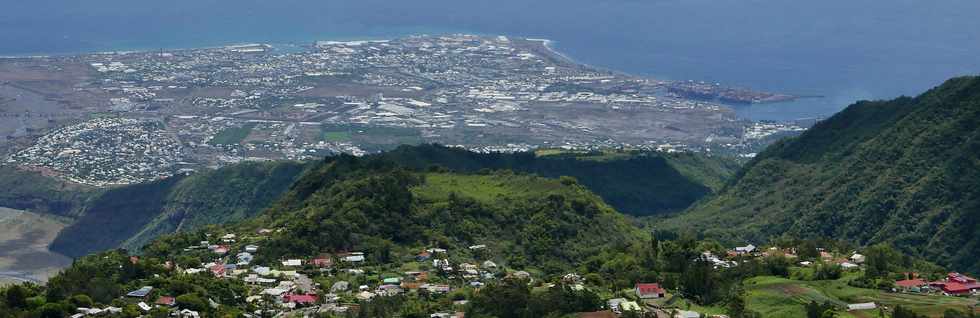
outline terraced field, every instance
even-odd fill
[[[847,285],[847,281],[854,278],[856,274],[852,274],[837,280],[817,281],[803,281],[774,277],[758,277],[747,280],[745,284],[748,295],[747,303],[750,309],[761,313],[767,317],[805,317],[804,305],[812,301],[820,303],[829,302],[843,308],[849,303],[875,302],[888,309],[900,305],[921,314],[925,314],[931,317],[941,317],[945,310],[951,308],[963,311],[976,306],[979,301],[975,298],[949,297],[937,295],[893,293],[869,289],[858,288]],[[878,317],[878,309],[867,311],[841,312],[839,317]]]

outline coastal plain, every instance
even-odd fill
[[[738,118],[721,99],[759,102],[790,97],[777,94],[641,77],[579,64],[550,49],[548,41],[497,36],[451,35],[443,36],[418,36],[376,41],[321,41],[288,51],[264,44],[247,44],[213,48],[161,51],[100,53],[46,57],[5,58],[0,61],[0,149],[4,164],[43,171],[71,182],[101,187],[137,183],[245,161],[274,160],[305,160],[338,153],[360,155],[391,149],[402,144],[437,143],[482,152],[515,152],[549,148],[588,150],[616,148],[664,151],[720,152],[749,156],[773,139],[804,130],[793,123],[754,122]]]

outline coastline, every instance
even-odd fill
[[[231,41],[220,43],[213,43],[197,45],[184,45],[172,47],[158,47],[154,48],[142,47],[122,47],[111,50],[83,50],[71,52],[37,52],[18,54],[0,54],[0,59],[18,59],[63,57],[87,55],[101,55],[147,53],[156,51],[173,52],[197,50],[219,49],[238,46],[263,45],[268,45],[274,48],[285,46],[300,46],[307,45],[311,46],[318,42],[339,43],[368,42],[380,42],[412,37],[429,36],[468,35],[474,36],[487,37],[497,36],[487,34],[464,32],[444,32],[440,33],[412,33],[400,35],[382,36],[349,36],[312,38],[300,40],[270,41],[266,42],[250,40],[240,41]],[[522,36],[514,36],[523,40],[539,42],[547,42],[543,46],[550,52],[572,63],[587,65],[579,62],[569,56],[560,52],[552,46],[553,40],[541,38],[526,38]]]
[[[143,47],[124,47],[114,50],[102,50],[50,53],[33,53],[0,55],[0,60],[9,59],[36,59],[92,55],[118,55],[154,52],[154,51],[173,52],[219,49],[236,46],[249,45],[268,45],[275,49],[285,46],[299,46],[321,42],[357,42],[388,41],[400,38],[419,36],[470,35],[485,37],[497,36],[475,32],[438,32],[434,33],[414,33],[386,36],[345,36],[316,38],[302,40],[258,42],[252,40],[234,41],[174,47],[147,48]],[[640,75],[621,70],[604,67],[582,62],[562,51],[556,45],[558,41],[546,38],[517,35],[504,35],[511,37],[519,38],[526,41],[539,43],[550,54],[557,57],[565,62],[596,70],[639,79],[662,81],[658,77]]]
[[[165,46],[127,45],[105,45],[109,49],[98,49],[57,52],[36,52],[5,54],[0,52],[0,59],[33,58],[41,58],[62,57],[84,55],[111,54],[142,53],[164,50],[170,52],[193,50],[216,49],[232,46],[251,44],[263,44],[277,46],[311,45],[318,41],[335,41],[339,42],[391,40],[399,38],[430,35],[434,36],[458,34],[466,34],[484,36],[490,35],[471,32],[462,32],[444,31],[430,32],[426,30],[415,30],[419,32],[395,32],[385,35],[331,35],[327,34],[290,37],[289,36],[263,40],[252,37],[236,37],[236,39],[228,40],[209,41],[200,43],[189,43]]]
[[[542,37],[534,37],[515,34],[488,34],[477,32],[416,32],[418,33],[395,34],[383,36],[329,36],[280,41],[258,42],[254,40],[241,40],[175,47],[149,48],[121,48],[117,50],[42,54],[0,55],[0,60],[57,58],[62,57],[108,55],[118,55],[157,52],[177,52],[199,50],[210,50],[249,45],[267,45],[275,51],[283,50],[287,52],[302,48],[309,48],[318,42],[331,42],[336,43],[389,41],[401,38],[424,36],[468,35],[483,37],[505,36],[540,45],[540,53],[548,55],[559,62],[571,64],[584,68],[639,80],[658,82],[666,82],[673,81],[650,74],[642,74],[585,63],[562,51],[558,41]],[[766,105],[780,105],[793,104],[792,100],[739,106],[723,103],[718,103],[734,110]],[[746,119],[755,120],[754,116],[739,116]]]
[[[169,48],[158,48],[154,49],[142,48],[124,49],[105,51],[71,52],[65,53],[30,54],[20,55],[0,55],[0,59],[21,59],[65,57],[91,55],[118,55],[142,53],[147,53],[156,51],[171,52],[176,52],[198,50],[207,50],[220,49],[238,46],[263,45],[268,45],[274,47],[278,45],[297,45],[300,43],[269,43],[247,42],[234,42],[234,43],[219,45],[206,45],[189,47]]]
[[[569,56],[559,51],[553,46],[556,41],[550,39],[542,38],[524,38],[524,40],[534,42],[541,42],[542,46],[546,49],[551,53],[562,58],[563,59],[569,62],[578,64],[582,64],[577,61]]]
[[[609,68],[583,62],[572,57],[568,53],[564,53],[556,47],[557,41],[545,38],[534,38],[515,36],[526,41],[535,42],[540,42],[547,52],[563,60],[568,63],[575,64],[579,66],[599,71],[607,72],[622,76],[631,77],[631,78],[658,81],[663,81],[663,80],[653,76],[636,74],[621,70]]]

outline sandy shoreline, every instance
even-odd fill
[[[618,75],[630,77],[638,79],[642,79],[658,81],[655,77],[638,75],[620,70],[612,69],[582,62],[575,59],[565,53],[562,52],[554,45],[559,42],[553,40],[542,38],[523,38],[524,40],[534,42],[541,42],[543,47],[551,54],[560,58],[569,63],[575,64],[586,68],[613,73]]]

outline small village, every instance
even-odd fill
[[[185,267],[169,260],[164,265],[176,275],[203,275],[209,278],[239,282],[247,286],[248,295],[240,295],[255,311],[242,314],[247,317],[292,317],[355,316],[362,306],[380,298],[407,295],[438,303],[441,310],[429,313],[431,318],[463,318],[469,295],[498,280],[518,279],[537,289],[564,288],[579,290],[598,288],[590,285],[580,274],[570,273],[547,280],[532,272],[508,268],[493,262],[493,252],[485,245],[471,245],[462,252],[433,247],[423,249],[402,264],[379,264],[369,261],[370,255],[356,251],[315,255],[303,258],[288,258],[266,263],[256,261],[264,237],[278,230],[260,229],[253,233],[206,234],[208,239],[182,249],[190,255],[201,255],[206,262]],[[587,318],[642,317],[675,318],[728,318],[728,315],[699,312],[687,305],[681,307],[683,295],[679,290],[669,290],[659,282],[636,281],[632,289],[598,293],[609,296],[602,311],[577,313],[577,317]],[[773,247],[761,248],[750,244],[732,248],[720,255],[707,251],[692,261],[709,262],[714,269],[733,268],[749,260],[771,257],[784,257],[800,268],[820,266],[836,266],[843,272],[858,272],[863,270],[867,257],[856,252],[836,254],[818,247],[819,257],[813,261],[799,261],[795,250]],[[980,297],[980,284],[974,278],[954,272],[936,280],[926,280],[913,273],[906,273],[907,278],[895,281],[891,293],[942,295],[946,297]],[[203,316],[198,311],[181,307],[178,295],[160,293],[154,286],[147,285],[130,291],[122,298],[125,304],[135,304],[148,317],[150,312],[167,313],[170,317],[197,318]],[[108,316],[121,313],[124,308],[111,306],[102,308],[78,308],[72,318]],[[871,302],[846,304],[846,311],[877,313],[882,304]],[[139,256],[130,256],[129,261],[136,264],[142,261]],[[217,308],[219,304],[208,298],[211,307]]]

